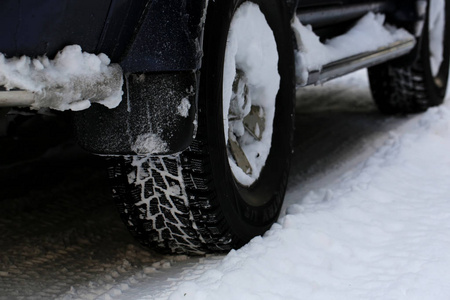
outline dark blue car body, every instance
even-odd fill
[[[111,110],[95,105],[87,111],[74,114],[74,122],[79,142],[86,150],[101,154],[132,154],[130,141],[145,133],[156,132],[168,145],[166,154],[182,151],[188,147],[195,134],[196,101],[199,73],[201,69],[203,27],[206,16],[208,0],[20,0],[2,0],[0,4],[0,51],[7,57],[26,55],[32,57],[46,55],[51,58],[67,45],[77,44],[88,53],[104,53],[110,57],[112,62],[120,64],[125,76],[124,95],[128,96],[117,109]],[[284,5],[292,17],[295,13],[306,20],[313,22],[324,38],[335,35],[346,29],[347,20],[353,20],[368,11],[383,11],[395,23],[405,22],[403,27],[413,30],[412,25],[417,17],[414,10],[416,1],[398,0],[371,1],[361,0],[272,0],[277,4]],[[180,118],[169,109],[177,106],[181,98],[189,99],[191,106],[188,118]]]

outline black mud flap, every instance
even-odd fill
[[[171,154],[182,151],[189,146],[195,134],[197,106],[196,102],[197,76],[194,71],[183,72],[152,74],[129,74],[125,76],[123,100],[117,108],[109,109],[101,105],[94,104],[89,109],[73,113],[75,130],[80,145],[85,149],[93,153],[106,155]]]

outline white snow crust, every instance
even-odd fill
[[[308,71],[319,70],[328,63],[347,57],[361,53],[373,51],[381,47],[395,42],[413,37],[410,33],[403,29],[396,28],[385,23],[385,16],[382,14],[375,14],[371,12],[360,19],[347,33],[328,40],[322,43],[319,38],[312,30],[310,25],[303,26],[297,18],[293,18],[292,26],[298,42],[299,49],[296,54],[296,71],[299,85],[303,85],[307,83]]]
[[[104,105],[109,108],[117,107],[122,98],[122,71],[119,65],[110,63],[110,59],[103,53],[97,55],[83,52],[79,45],[71,45],[58,52],[54,59],[50,59],[46,56],[31,58],[26,56],[9,58],[0,53],[0,84],[8,90],[17,89],[25,90],[34,93],[34,101],[31,105],[33,109],[50,108],[57,110],[81,110],[90,107],[91,102],[96,102]]]

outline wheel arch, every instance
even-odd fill
[[[195,70],[199,69],[202,55],[201,47],[203,28],[204,12],[207,4],[207,0],[187,0],[183,1],[165,0],[153,0],[149,1],[131,42],[128,44],[127,49],[121,59],[120,63],[125,72],[131,73],[142,72],[155,72],[178,71]]]

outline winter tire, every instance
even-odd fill
[[[429,107],[439,105],[443,102],[446,93],[449,69],[450,41],[450,22],[447,17],[450,16],[450,5],[444,0],[429,0],[427,11],[427,19],[421,36],[418,40],[418,54],[417,58],[413,63],[400,67],[388,62],[368,69],[370,84],[374,100],[381,112],[386,114],[407,113],[415,113],[425,111]]]
[[[161,252],[199,254],[210,252],[225,251],[242,246],[255,236],[263,234],[277,220],[285,193],[292,149],[294,99],[295,89],[293,43],[290,26],[290,19],[284,1],[260,0],[249,1],[239,0],[209,1],[204,36],[204,52],[200,81],[198,127],[196,138],[190,147],[179,155],[159,157],[122,157],[110,170],[113,186],[113,193],[123,220],[132,234],[143,244]]]

